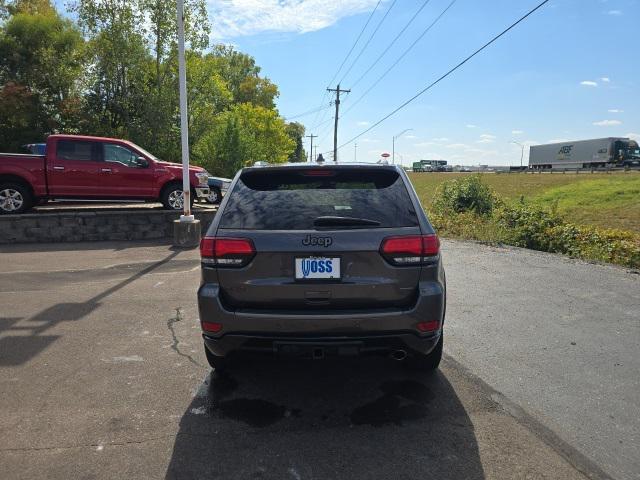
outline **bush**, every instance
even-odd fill
[[[566,223],[553,228],[548,232],[550,239],[549,251],[565,254],[576,257],[608,262],[631,267],[640,267],[640,235],[620,230],[610,229],[601,229],[591,226]]]
[[[491,188],[481,181],[480,175],[470,175],[454,180],[445,182],[438,187],[435,194],[433,205],[433,209],[436,214],[444,215],[454,213],[472,212],[481,215],[490,215],[495,207],[501,203],[498,197]]]
[[[500,243],[537,250],[560,253],[580,258],[613,263],[636,268],[640,267],[640,235],[622,230],[603,229],[593,226],[568,223],[556,212],[556,208],[546,209],[526,203],[521,199],[519,203],[506,205],[489,188],[482,184],[478,175],[470,178],[447,182],[437,190],[433,211],[430,216],[432,223],[441,235],[457,238],[473,239],[491,243]]]
[[[496,223],[501,227],[504,233],[503,242],[511,245],[538,250],[549,251],[551,239],[549,235],[549,230],[563,223],[562,218],[551,211],[530,205],[521,203],[513,206],[504,206],[496,212],[495,219]]]

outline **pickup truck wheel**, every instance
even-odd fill
[[[217,187],[210,187],[210,192],[208,196],[206,197],[206,201],[211,204],[219,204],[222,198],[221,190]]]
[[[165,188],[163,192],[161,197],[161,201],[165,209],[174,210],[182,210],[184,207],[183,200],[183,196],[182,185],[178,184],[174,184]],[[190,196],[191,206],[193,206],[194,200],[194,191]]]
[[[407,367],[413,370],[424,372],[430,372],[437,369],[441,361],[443,350],[443,334],[441,334],[440,338],[435,348],[428,354],[414,354],[407,357],[404,361]]]
[[[6,183],[0,185],[0,214],[18,214],[23,213],[31,208],[32,204],[32,195],[28,188],[20,184],[14,183]]]

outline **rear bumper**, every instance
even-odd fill
[[[228,334],[218,338],[203,333],[204,342],[207,349],[216,356],[225,356],[234,351],[240,351],[277,354],[277,355],[313,358],[328,356],[354,356],[370,354],[387,354],[394,351],[401,350],[408,352],[429,353],[436,345],[440,337],[440,331],[427,337],[423,337],[410,333],[402,333],[374,336],[302,337],[279,337],[271,335],[248,335]]]
[[[419,322],[438,320],[442,326],[444,319],[445,293],[442,284],[435,282],[422,282],[416,304],[408,309],[363,310],[343,312],[330,311],[325,313],[321,310],[298,312],[228,310],[223,305],[219,297],[220,289],[216,284],[203,284],[198,291],[199,314],[201,321],[223,324],[220,333],[203,332],[206,347],[214,354],[222,357],[235,350],[261,351],[265,352],[302,351],[318,346],[329,354],[358,354],[384,352],[401,349],[412,352],[428,353],[435,347],[442,330],[423,334],[415,328]]]

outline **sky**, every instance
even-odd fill
[[[396,163],[408,164],[421,159],[446,159],[452,164],[519,165],[522,152],[527,163],[529,145],[559,141],[618,136],[640,138],[640,41],[637,34],[640,23],[640,0],[553,0],[506,35],[393,116],[339,150],[339,161],[378,161],[382,152],[392,152],[392,138],[406,129],[412,129],[395,140]],[[342,97],[338,145],[344,144],[398,107],[535,6],[541,0],[457,0],[421,38],[416,41],[453,0],[381,0],[374,12],[378,0],[212,0],[208,1],[214,41],[236,45],[238,49],[254,56],[264,75],[279,85],[278,109],[283,116],[304,124],[322,153],[333,150],[333,106],[328,105],[333,96],[325,93],[328,86],[352,90]],[[407,53],[364,97],[360,98],[407,49]],[[371,20],[342,68],[338,70],[374,10]],[[419,10],[418,14],[393,44],[389,45]],[[322,106],[328,107],[316,113],[297,116]]]

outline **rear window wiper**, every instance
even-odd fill
[[[314,226],[324,227],[329,226],[378,226],[381,224],[379,221],[363,218],[350,217],[342,216],[321,216],[316,218],[313,222]]]

